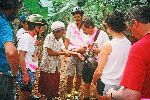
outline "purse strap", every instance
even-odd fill
[[[100,32],[100,29],[98,29],[94,38],[94,43],[96,41]]]

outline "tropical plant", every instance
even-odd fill
[[[107,14],[108,14],[115,10],[116,9],[118,9],[124,12],[129,8],[134,5],[141,4],[149,5],[150,3],[150,1],[148,0],[44,0],[51,2],[48,7],[42,7],[40,4],[40,0],[24,0],[24,8],[22,9],[20,14],[22,14],[26,12],[31,13],[38,13],[44,16],[44,17],[47,21],[49,25],[54,21],[59,20],[63,22],[67,25],[70,21],[73,21],[71,14],[71,9],[75,6],[79,6],[83,9],[85,13],[84,15],[85,17],[89,17],[95,22],[96,26],[101,27],[102,27],[102,23]]]

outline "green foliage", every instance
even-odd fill
[[[27,8],[30,12],[31,13],[37,13],[45,17],[46,19],[48,16],[48,8],[46,7],[41,7],[39,3],[39,0],[24,0],[24,4],[25,8]]]
[[[50,24],[54,21],[59,20],[65,23],[66,24],[68,24],[68,22],[73,21],[72,16],[70,12],[73,7],[78,5],[79,6],[83,9],[85,13],[84,16],[86,17],[90,17],[95,23],[98,27],[102,27],[102,23],[107,14],[108,14],[115,10],[116,9],[118,9],[124,12],[129,8],[134,5],[141,4],[149,4],[148,0],[51,0],[53,4],[51,13],[50,15],[52,16],[48,16],[48,8],[44,8],[39,5],[39,0],[24,0],[25,6],[31,13],[38,13],[42,15],[47,19],[49,24]]]
[[[77,5],[80,7],[85,6],[86,0],[78,0]]]

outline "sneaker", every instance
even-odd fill
[[[74,91],[74,100],[79,100],[79,93],[76,91]]]
[[[71,94],[67,94],[66,96],[66,100],[71,100]]]

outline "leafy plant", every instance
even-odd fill
[[[23,9],[21,12],[39,13],[40,14],[44,16],[44,17],[47,21],[49,25],[54,21],[59,20],[63,22],[67,25],[69,22],[73,21],[71,13],[70,13],[73,7],[75,6],[79,6],[83,9],[85,13],[84,15],[85,17],[89,17],[95,22],[96,26],[101,27],[102,27],[102,23],[107,14],[109,14],[110,13],[116,9],[118,9],[124,12],[129,8],[134,5],[140,4],[144,4],[148,5],[150,4],[149,0],[48,0],[52,2],[52,4],[49,8],[47,7],[41,7],[39,3],[40,0],[24,0],[24,7],[26,10]],[[48,9],[50,9],[49,12],[49,17],[48,14]]]

